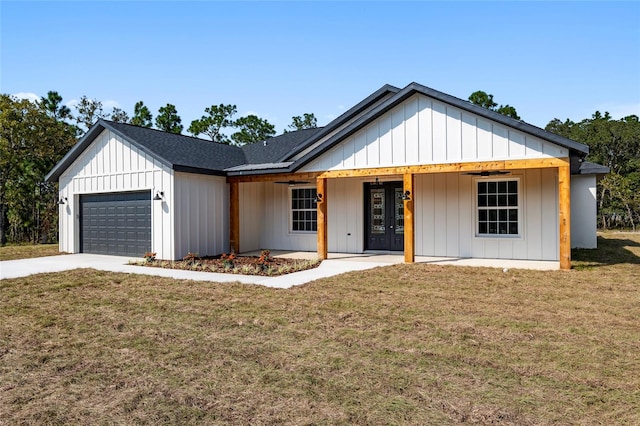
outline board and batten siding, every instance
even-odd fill
[[[68,200],[64,205],[60,205],[59,226],[59,249],[64,252],[77,253],[80,248],[79,207],[80,195],[149,190],[152,197],[156,191],[162,191],[166,194],[162,202],[152,202],[152,251],[156,252],[158,258],[170,259],[174,258],[172,209],[173,211],[173,170],[149,154],[139,149],[109,130],[104,130],[84,151],[60,177],[59,196]]]
[[[555,261],[559,260],[557,173],[555,169],[532,169],[510,174],[508,178],[516,177],[520,179],[522,228],[519,237],[477,237],[475,228],[476,214],[474,185],[479,178],[469,175],[454,173],[416,175],[414,188],[415,252],[417,256],[521,259]],[[240,187],[241,217],[241,252],[263,248],[287,250],[315,251],[317,246],[316,233],[294,233],[289,230],[290,211],[289,204],[289,186],[270,183],[241,183]],[[364,178],[329,179],[326,197],[328,217],[328,251],[336,253],[363,253],[365,237],[364,183],[372,180]],[[401,181],[401,176],[384,177],[380,182]]]
[[[575,175],[571,177],[571,248],[578,248],[593,249],[597,248],[597,209],[596,186],[596,175]]]
[[[229,252],[229,190],[225,177],[175,172],[174,179],[175,193],[174,198],[176,207],[175,216],[176,259],[182,258],[190,252],[203,256],[210,255],[217,255]]]
[[[239,200],[240,228],[240,241],[239,246],[241,252],[248,252],[270,247],[261,245],[261,234],[265,226],[270,226],[264,220],[263,210],[264,196],[264,186],[268,184],[262,182],[256,182],[252,183],[240,183]]]
[[[429,164],[559,157],[568,157],[568,150],[564,148],[479,116],[422,95],[416,94],[381,116],[303,167],[300,171],[307,172]]]
[[[559,260],[557,175],[556,169],[531,169],[509,175],[507,178],[520,177],[522,234],[518,237],[476,237],[476,226],[475,184],[480,179],[469,175],[453,173],[415,175],[414,215],[415,219],[415,254],[421,256],[540,260],[555,261]]]
[[[261,183],[243,183],[239,184],[240,192],[240,251],[244,252],[261,249],[305,251],[316,251],[317,239],[315,232],[295,232],[291,231],[290,187],[285,184],[278,184],[271,182],[263,182]],[[296,186],[296,188],[315,187],[314,185]]]

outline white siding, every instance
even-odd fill
[[[363,181],[359,179],[343,179],[337,180],[333,179],[328,181],[327,196],[328,232],[327,237],[328,251],[340,253],[362,253],[364,244],[364,204]]]
[[[571,244],[572,248],[585,248],[592,249],[597,248],[597,212],[596,189],[596,175],[588,175],[584,176],[571,176]]]
[[[476,216],[475,211],[474,186],[477,179],[472,176],[452,173],[415,175],[415,205],[416,255],[433,256],[488,258],[508,258],[538,260],[559,260],[557,176],[555,169],[536,169],[510,175],[512,177],[519,176],[520,180],[522,211],[522,235],[516,238],[498,238],[476,237],[475,224]]]
[[[261,207],[256,208],[257,220],[260,238],[260,248],[265,249],[303,251],[317,251],[317,234],[313,232],[292,232],[290,224],[291,217],[290,200],[290,186],[283,184],[263,183],[263,202]],[[252,229],[241,222],[240,238],[242,242],[242,233]],[[241,194],[245,184],[241,183],[240,188]],[[241,246],[240,251],[247,251]]]
[[[239,245],[241,253],[266,248],[266,246],[261,246],[261,229],[265,226],[264,221],[263,209],[264,197],[264,187],[266,183],[259,182],[255,183],[243,183],[239,184],[239,203],[240,225],[240,240]]]
[[[426,164],[469,162],[488,160],[499,160],[562,157],[568,157],[568,150],[524,133],[422,95],[416,94],[386,113],[320,156],[304,167],[300,171],[315,171],[338,170]]]
[[[61,251],[75,253],[79,251],[79,195],[86,194],[151,190],[153,195],[156,191],[163,191],[165,195],[163,202],[152,202],[152,251],[157,253],[158,258],[174,259],[173,231],[173,208],[174,204],[173,181],[173,171],[168,167],[150,155],[138,149],[111,132],[104,130],[60,177],[60,197],[66,197],[69,201],[60,207],[59,236],[60,241],[59,246]]]
[[[182,258],[189,252],[196,253],[200,255],[216,255],[229,251],[229,192],[225,177],[183,173],[175,172],[175,201],[176,205],[175,218],[176,258]]]

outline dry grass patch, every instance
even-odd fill
[[[58,243],[54,244],[23,245],[11,244],[0,248],[0,261],[23,259],[65,254],[58,251]]]
[[[640,326],[640,234],[605,234],[599,252],[578,251],[575,270],[547,272],[425,265],[400,265],[346,274],[285,291],[238,284],[216,284],[84,270],[0,281],[0,424],[43,423],[294,424],[451,424],[465,422],[484,424],[640,424]]]

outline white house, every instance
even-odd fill
[[[404,251],[405,262],[413,262],[416,255],[558,261],[560,268],[569,269],[571,247],[596,248],[596,178],[608,172],[608,168],[584,161],[589,147],[413,82],[402,89],[385,85],[323,128],[287,133],[257,144],[239,147],[102,120],[96,123],[47,176],[47,180],[60,182],[60,251],[139,256],[150,250],[163,259],[178,259],[190,252],[212,255],[230,251],[245,252],[262,248],[318,252],[322,259],[330,252],[361,253],[368,251]]]

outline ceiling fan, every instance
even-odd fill
[[[507,171],[480,171],[478,172],[469,172],[464,174],[469,175],[473,175],[485,177],[495,175],[499,175],[508,174],[511,172]]]
[[[291,186],[301,184],[307,184],[310,182],[306,181],[302,181],[290,180],[288,181],[277,181],[274,183],[279,184],[286,184]]]

